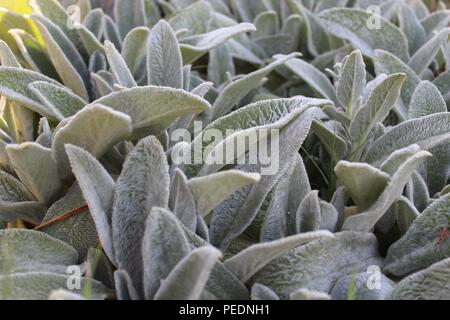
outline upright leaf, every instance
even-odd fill
[[[245,283],[255,274],[271,261],[283,255],[289,251],[308,242],[333,236],[329,231],[316,231],[318,232],[305,233],[273,241],[251,246],[225,261],[224,265],[229,269],[244,283]]]
[[[234,192],[247,185],[257,183],[260,179],[260,175],[257,173],[248,173],[235,170],[229,170],[214,174],[189,180],[188,184],[196,201],[199,214],[204,217],[210,213],[214,208],[227,198]],[[214,193],[210,191],[214,189]]]
[[[100,242],[108,257],[115,264],[112,236],[111,222],[113,198],[115,183],[108,173],[96,159],[87,152],[81,148],[68,144],[65,148],[74,174],[78,182],[84,198],[86,201],[93,219],[95,223]]]
[[[134,285],[140,294],[144,293],[142,279],[143,272],[142,241],[146,246],[149,241],[143,241],[145,229],[145,222],[153,207],[167,208],[170,181],[166,156],[160,143],[155,137],[151,136],[140,141],[128,156],[121,174],[116,183],[112,217],[112,234],[115,260],[118,268],[126,270],[132,279]],[[151,229],[157,226],[151,224],[153,218],[148,219]],[[148,236],[154,236],[151,231]],[[167,234],[174,235],[166,230]],[[144,252],[152,253],[145,249]],[[145,287],[150,283],[145,282]]]
[[[361,52],[356,50],[346,58],[342,68],[336,90],[337,96],[347,112],[348,115],[352,116],[359,104],[366,82],[366,75],[365,66]]]
[[[437,200],[424,211],[412,224],[404,236],[390,247],[386,259],[385,272],[398,276],[402,276],[421,269],[448,257],[450,253],[450,245],[448,241],[444,241],[440,242],[439,240],[442,235],[442,230],[447,230],[450,216],[449,212],[450,204],[450,195],[445,195]]]
[[[146,26],[145,4],[145,0],[135,0],[131,2],[126,0],[118,0],[114,2],[114,15],[122,40],[127,35],[129,31],[136,27]]]
[[[161,285],[161,281],[169,277],[172,270],[180,263],[182,263],[181,268],[184,269],[184,263],[182,259],[189,253],[190,249],[189,244],[178,221],[172,213],[158,207],[154,207],[149,213],[146,221],[145,232],[142,243],[142,253],[144,266],[143,275],[145,294],[146,299],[153,299],[157,293]],[[162,289],[164,293],[167,289],[163,287]],[[175,273],[181,272],[174,269]]]
[[[447,107],[444,99],[438,89],[435,85],[428,81],[422,81],[417,87],[413,94],[411,99],[411,103],[409,109],[409,119],[417,118],[447,111]]]
[[[176,265],[165,280],[163,280],[161,286],[155,294],[155,300],[195,300],[199,299],[208,280],[210,274],[215,264],[222,255],[220,251],[212,247],[203,247],[192,251]]]
[[[120,54],[115,47],[114,44],[108,41],[105,41],[105,50],[106,56],[112,72],[118,84],[128,88],[137,86],[137,84],[133,77],[130,70],[126,64],[126,63]]]
[[[373,91],[365,105],[358,110],[352,120],[350,127],[350,134],[352,138],[353,157],[362,152],[362,149],[368,138],[370,133],[377,123],[384,121],[393,107],[400,95],[401,88],[405,79],[405,74],[394,74],[389,76],[378,85]]]
[[[374,204],[371,205],[368,209],[363,212],[348,218],[344,223],[343,230],[351,230],[369,232],[383,216],[394,202],[400,197],[406,184],[414,171],[416,170],[418,166],[423,160],[432,155],[426,151],[419,151],[407,159],[398,169],[392,177],[387,186]]]
[[[65,151],[65,144],[73,144],[81,147],[93,155],[98,158],[105,154],[110,148],[127,137],[131,134],[131,119],[125,114],[99,104],[95,104],[85,108],[79,112],[64,125],[56,130],[52,146],[52,155],[56,162],[61,178],[66,179],[71,176],[69,160]]]
[[[11,144],[6,147],[7,152],[13,167],[21,180],[42,204],[50,204],[61,191],[62,184],[58,175],[54,169],[56,164],[53,158],[51,149],[46,148],[36,143],[23,143],[25,144],[15,145]]]
[[[357,48],[361,50],[366,56],[373,57],[376,49],[382,49],[392,53],[403,61],[408,61],[409,57],[408,48],[408,44],[405,36],[400,29],[385,19],[367,11],[358,9],[344,8],[333,8],[320,13],[319,16],[324,26],[331,34],[349,41]],[[379,28],[371,25],[375,18],[379,23]]]
[[[172,29],[168,23],[161,19],[152,29],[149,36],[147,48],[147,72],[148,82],[150,85],[171,87],[174,88],[183,88],[183,63],[177,39]]]

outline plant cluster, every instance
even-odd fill
[[[48,0],[0,1],[0,205],[0,299],[274,299],[450,299],[450,135],[450,12],[443,1],[409,0],[169,0]],[[278,167],[274,174],[262,175],[263,160],[248,164],[248,149],[225,164],[207,162],[178,164],[173,156],[189,157],[199,145],[206,158],[215,156],[228,141],[272,130],[279,132]],[[225,133],[224,142],[201,134],[213,131]],[[172,139],[181,130],[188,133],[189,141]]]

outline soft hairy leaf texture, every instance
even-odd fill
[[[145,229],[145,222],[153,207],[167,208],[170,179],[169,177],[167,160],[160,142],[155,137],[151,136],[140,141],[130,154],[125,163],[122,173],[117,181],[115,191],[112,218],[112,234],[115,260],[118,267],[128,272],[138,292],[143,293],[142,277],[143,273],[142,243]]]
[[[0,257],[1,267],[0,274],[31,272],[35,271],[50,272],[65,274],[67,266],[78,263],[78,255],[74,248],[63,242],[41,232],[28,230],[13,229],[9,230],[0,230],[0,248],[2,253]]]
[[[390,299],[395,300],[446,300],[450,299],[450,258],[432,265],[428,268],[412,275],[404,279],[399,283],[397,285],[390,296]]]
[[[165,87],[147,86],[121,90],[110,94],[95,101],[94,104],[102,104],[129,115],[131,117],[134,135],[139,136],[151,134],[159,134],[163,130],[167,129],[174,120],[183,115],[199,113],[208,109],[210,105],[207,101],[197,96],[180,89],[176,89]]]
[[[335,237],[318,240],[311,242],[292,251],[274,260],[267,265],[253,277],[252,281],[262,284],[272,289],[282,298],[286,298],[292,292],[300,287],[305,287],[315,290],[323,291],[328,293],[331,289],[334,282],[342,276],[355,270],[364,270],[367,266],[380,263],[380,260],[377,247],[377,241],[374,235],[366,233],[343,232],[335,235]]]
[[[449,270],[450,244],[450,20],[449,1],[423,0],[53,0],[0,0],[0,247],[0,298],[68,300],[112,299],[239,300],[450,299]],[[68,265],[82,268],[81,289],[68,290]]]
[[[450,195],[446,195],[437,200],[424,211],[412,224],[404,236],[390,247],[386,258],[384,270],[388,273],[399,276],[408,274],[412,272],[423,268],[450,256],[450,245],[448,241],[438,242],[442,232],[443,228],[447,228],[450,220]]]

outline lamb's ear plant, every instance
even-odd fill
[[[11,11],[10,1],[0,0],[0,299],[122,299],[324,300],[333,299],[449,299],[450,155],[450,13],[435,1],[379,1],[379,14],[368,9],[369,1],[288,0],[274,1],[233,0],[165,1],[148,0],[82,1],[34,0]],[[253,146],[268,144],[268,138],[278,136],[274,170],[267,174],[267,154],[251,154]],[[226,164],[215,161],[225,148],[249,137],[257,137],[227,156]]]

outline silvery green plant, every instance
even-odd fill
[[[265,299],[450,299],[450,240],[445,240],[450,224],[450,115],[448,108],[450,93],[449,12],[441,1],[417,1],[374,1],[244,0],[173,0],[169,1],[119,0],[112,1],[92,0],[32,0],[28,16],[1,10],[2,20],[10,26],[0,42],[0,90],[1,98],[0,145],[0,298],[5,299]],[[200,121],[203,131],[233,129],[235,138],[272,129],[279,130],[279,168],[274,175],[262,175],[261,164],[177,164],[171,156],[191,154],[200,140],[202,151],[211,155],[222,146],[216,141],[203,139],[193,126]],[[191,141],[172,141],[171,134],[182,128],[191,134]]]

